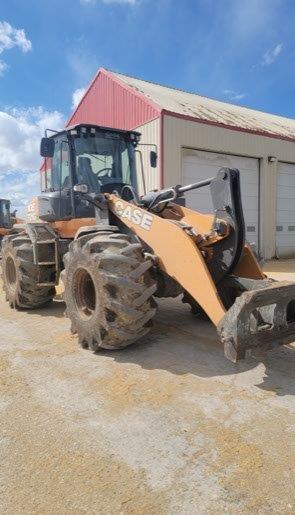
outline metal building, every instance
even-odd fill
[[[248,240],[255,245],[263,258],[295,256],[295,120],[282,117],[230,104],[112,72],[100,69],[67,124],[85,122],[125,129],[136,129],[142,133],[142,143],[158,145],[158,169],[150,168],[148,158],[150,147],[142,145],[145,174],[146,189],[154,189],[163,186],[190,183],[215,175],[218,169],[223,166],[237,168],[241,171],[242,195]],[[208,213],[211,209],[209,191],[203,189],[189,193],[186,205]]]

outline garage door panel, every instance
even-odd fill
[[[243,210],[244,212],[244,216],[248,224],[249,223],[251,222],[251,224],[256,223],[258,216],[258,211],[256,210]]]
[[[295,165],[278,162],[277,187],[277,209],[276,232],[276,255],[279,257],[284,257],[286,258],[295,256]]]
[[[253,172],[249,173],[240,169],[239,168],[240,173],[241,183],[253,184],[257,186],[258,186],[259,182],[258,177],[254,175],[254,173]],[[257,174],[257,171],[256,172]]]
[[[185,195],[187,200],[187,207],[191,207],[191,208],[200,210],[201,205],[205,210],[205,213],[213,213],[213,207],[211,195],[209,189],[205,193],[205,188],[203,188],[197,192],[191,192]],[[242,200],[243,209],[244,213],[248,212],[248,216],[251,216],[251,219],[257,219],[257,215],[258,211],[257,206],[257,197],[246,195]]]
[[[224,163],[216,161],[212,162],[205,161],[201,160],[198,160],[198,165],[200,169],[198,173],[206,174],[206,170],[209,171],[215,170],[214,176],[221,167],[238,168],[242,174],[243,173],[250,180],[257,184],[258,183],[257,170],[250,170],[246,168],[239,167],[233,162]],[[196,157],[192,160],[185,157],[185,162],[187,169],[191,171],[191,176],[197,176],[196,167]]]
[[[242,175],[243,173],[240,169],[240,177],[241,187],[247,188],[251,187],[251,190],[256,197],[257,195],[257,193],[259,184],[257,180],[256,180],[251,176],[246,176],[246,174]],[[244,193],[246,193],[247,189]]]
[[[236,167],[239,166],[239,168],[244,168],[255,171],[256,170],[255,159],[251,157],[236,156],[232,155],[213,152],[201,150],[189,149],[184,149],[183,154],[185,158],[194,162],[196,156],[199,161],[214,163],[212,164],[218,163],[234,164]]]
[[[193,193],[189,195],[189,200],[187,194],[185,194],[186,202],[187,207],[192,208],[199,211],[203,213],[213,213],[213,206],[212,202],[211,195],[207,194],[209,195],[194,194]]]
[[[282,236],[282,235],[278,237],[277,242],[278,247],[280,251],[279,257],[284,258],[289,258],[293,256],[294,256],[294,246],[292,245],[291,244],[289,235]]]
[[[217,172],[221,167],[238,168],[240,172],[242,196],[242,201],[244,213],[247,239],[258,246],[258,202],[259,180],[259,160],[252,158],[248,158],[188,149],[184,149],[183,153],[182,176],[182,184],[187,184],[192,183],[216,176]],[[204,188],[190,192],[186,194],[187,206],[205,213],[213,213],[213,208],[209,186]]]
[[[212,167],[204,166],[200,169],[200,173],[196,174],[195,165],[191,164],[187,167],[187,171],[185,177],[185,181],[183,181],[183,185],[185,183],[193,183],[198,181],[199,180],[210,178],[212,173]]]
[[[280,210],[280,215],[281,216],[277,217],[277,224],[280,223],[291,223],[295,222],[295,208],[288,210]],[[278,209],[280,209],[279,207],[278,205]]]
[[[284,246],[280,244],[281,251],[279,256],[276,257],[283,258],[287,259],[295,257],[294,256],[294,247],[292,246]]]
[[[245,202],[245,198],[244,201],[242,203],[245,220],[249,219],[249,215],[253,221],[254,214],[255,212],[255,218],[257,221],[257,214],[258,212],[256,199],[247,199],[247,203]]]
[[[243,197],[244,198],[255,198],[256,202],[257,200],[257,196],[258,186],[254,184],[250,183],[248,183],[245,181],[241,181],[241,185],[242,193],[244,190]]]
[[[295,209],[295,205],[294,207],[293,202],[294,197],[288,197],[290,198],[282,197],[284,198],[277,199],[277,203],[278,219],[280,219],[283,215],[285,212],[294,213]],[[287,208],[285,208],[289,205],[291,207]]]
[[[278,238],[282,245],[284,245],[286,247],[290,247],[290,240],[288,235],[286,234],[282,234],[278,236]]]
[[[290,174],[279,174],[278,179],[278,183],[276,183],[280,186],[286,187],[295,188],[293,178],[294,177]]]
[[[293,176],[294,174],[294,167],[295,165],[291,163],[285,163],[279,162],[278,165],[279,174],[280,178],[282,175],[289,175]]]
[[[229,155],[225,154],[221,154],[204,151],[196,151],[192,149],[184,150],[184,156],[187,161],[195,165],[195,160],[197,157],[199,164],[207,164],[212,166],[216,166],[223,167],[221,166],[232,167],[247,170],[247,172],[252,171],[256,173],[257,170],[256,159],[244,157],[234,156]]]
[[[214,166],[208,166],[208,164],[204,164],[202,167],[198,162],[199,171],[196,171],[196,163],[185,163],[186,167],[185,179],[182,180],[183,184],[193,183],[201,180],[216,176],[217,173],[221,167],[221,166],[217,164]],[[253,189],[249,190],[250,195],[252,190],[257,197],[258,181],[258,177],[256,177],[251,173],[247,173],[240,170],[241,186],[249,188],[250,186]]]
[[[284,200],[285,199],[292,199],[294,202],[295,196],[295,188],[279,185],[278,186],[280,190],[278,201],[279,202]],[[285,206],[286,208],[286,203]]]

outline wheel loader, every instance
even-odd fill
[[[14,224],[16,220],[15,217],[15,213],[11,213],[11,204],[9,200],[0,198],[0,246],[2,240],[4,236],[12,232],[12,229]]]
[[[78,124],[41,139],[41,155],[45,160],[41,175],[42,192],[31,205],[30,213],[38,221],[27,223],[21,234],[6,236],[3,241],[2,275],[6,298],[12,308],[29,310],[44,306],[53,299],[60,278],[64,285],[64,298],[72,332],[77,334],[80,345],[96,352],[102,349],[121,349],[141,338],[149,331],[156,312],[156,297],[176,297],[182,294],[182,300],[190,305],[193,312],[200,316],[206,315],[215,326],[226,357],[235,362],[248,356],[253,351],[263,351],[295,341],[295,284],[287,282],[275,282],[265,276],[250,246],[246,241],[241,198],[239,170],[222,167],[213,178],[193,184],[166,188],[138,195],[136,159],[140,137],[138,132],[118,130],[87,124]],[[185,208],[185,193],[199,188],[210,188],[214,212],[209,215]],[[150,151],[151,167],[156,165],[156,152]]]

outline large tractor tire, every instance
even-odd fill
[[[64,295],[67,315],[71,321],[71,332],[77,333],[81,347],[88,348],[96,352],[102,349],[118,349],[128,346],[146,334],[150,329],[156,310],[156,304],[152,296],[156,290],[156,286],[150,275],[151,261],[144,258],[140,243],[132,243],[131,238],[126,235],[107,230],[102,232],[84,236],[72,242],[68,252],[64,257],[65,269],[62,274],[65,290]]]
[[[33,246],[29,237],[25,234],[15,235],[6,236],[2,242],[2,270],[3,288],[6,295],[6,299],[12,308],[36,309],[46,305],[52,300],[55,294],[55,288],[46,286],[38,286],[38,268],[34,263]],[[51,271],[49,270],[47,275],[49,279]]]

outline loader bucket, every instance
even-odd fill
[[[250,355],[252,350],[261,351],[266,351],[285,344],[295,342],[295,283],[287,282],[275,282],[264,289],[248,291],[242,293],[226,313],[218,325],[217,330],[224,346],[224,355],[234,363]]]

